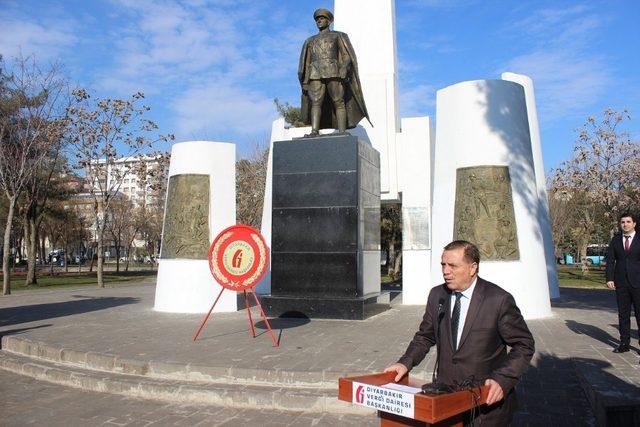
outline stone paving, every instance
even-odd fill
[[[272,320],[281,342],[280,348],[274,348],[255,310],[258,338],[251,338],[245,312],[214,313],[198,341],[192,344],[191,338],[203,316],[153,312],[154,285],[148,284],[100,289],[90,288],[24,292],[0,298],[0,334],[78,352],[109,355],[144,363],[159,361],[186,366],[204,366],[228,369],[240,376],[247,372],[266,381],[275,374],[289,373],[303,382],[323,381],[331,385],[338,376],[378,371],[396,360],[408,343],[420,320],[423,307],[394,305],[391,310],[361,322],[313,320]],[[614,294],[606,290],[562,289],[562,297],[554,303],[554,317],[527,322],[535,335],[537,351],[532,365],[518,386],[520,409],[515,418],[515,425],[595,425],[604,415],[592,411],[590,401],[628,402],[640,398],[640,367],[637,353],[613,354],[610,349],[617,344],[617,319]],[[82,391],[42,382],[0,371],[0,395],[9,397],[0,403],[0,414],[22,406],[18,402],[28,401],[33,410],[12,412],[10,425],[22,425],[40,419],[74,425],[72,419],[79,425],[107,423],[125,425],[145,425],[151,422],[161,425],[232,425],[239,420],[228,414],[241,414],[263,425],[277,418],[276,425],[376,425],[372,415],[348,415],[241,409],[170,403]],[[429,379],[433,361],[432,354],[411,373]],[[98,419],[87,421],[85,408]],[[185,413],[198,416],[188,421]],[[126,412],[131,419],[120,419]],[[82,404],[74,405],[77,396]]]
[[[339,414],[239,409],[210,406],[168,403],[151,400],[130,398],[113,394],[89,392],[73,388],[61,386],[0,370],[0,423],[3,427],[42,426],[54,427],[95,426],[126,427],[143,426],[157,427],[164,426],[268,426],[379,426],[379,421],[375,415],[362,416]]]

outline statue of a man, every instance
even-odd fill
[[[343,133],[348,129],[354,128],[365,117],[369,120],[359,79],[355,53],[347,35],[341,32],[329,30],[330,25],[333,20],[333,15],[329,10],[321,8],[314,11],[314,18],[320,33],[308,38],[305,42],[302,49],[299,66],[298,75],[302,88],[301,115],[302,121],[307,125],[311,125],[312,129],[310,136],[317,136],[320,129],[333,128]]]

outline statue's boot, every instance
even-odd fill
[[[312,105],[311,110],[311,124],[312,130],[310,134],[311,136],[315,136],[319,134],[320,123],[321,115],[321,106],[318,106]]]
[[[344,103],[343,102],[341,106],[336,106],[336,119],[338,127],[338,131],[341,133],[345,133],[346,131],[347,117],[346,109],[344,105]]]

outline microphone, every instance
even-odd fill
[[[445,299],[441,297],[438,302],[437,317],[436,344],[436,352],[437,350],[436,359],[432,375],[432,383],[427,383],[422,386],[422,392],[426,394],[438,394],[449,393],[453,391],[452,387],[447,385],[438,383],[436,374],[439,363],[440,353],[440,325],[441,321],[444,316],[444,307]]]
[[[436,340],[436,361],[434,365],[434,369],[432,375],[432,383],[437,383],[437,378],[436,374],[439,363],[440,349],[440,323],[442,318],[444,314],[444,302],[445,302],[444,298],[440,298],[438,302],[437,317]]]

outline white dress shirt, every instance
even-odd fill
[[[460,316],[459,320],[458,327],[457,339],[456,348],[458,348],[464,327],[467,314],[475,286],[477,282],[477,275],[470,287],[469,287],[464,291],[461,292],[462,295],[460,299]],[[450,305],[452,314],[455,303],[455,292],[451,292],[451,301]]]

